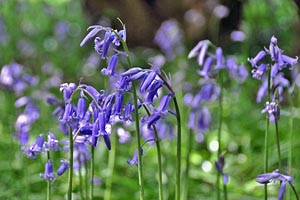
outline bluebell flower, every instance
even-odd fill
[[[258,66],[258,64],[268,53],[270,56],[272,61],[271,72],[271,77],[274,78],[277,74],[278,72],[282,70],[288,65],[289,65],[291,70],[296,63],[297,63],[298,59],[298,57],[293,58],[283,54],[283,50],[280,49],[277,44],[277,38],[273,36],[272,36],[269,47],[269,49],[261,50],[254,58],[248,59],[254,69],[252,71],[254,79],[255,78],[260,79],[262,75],[266,70],[267,65],[263,63]]]
[[[49,132],[47,137],[47,141],[44,143],[45,147],[45,150],[49,151],[50,149],[54,151],[59,151],[60,149],[58,140],[56,138],[53,133]]]
[[[50,182],[54,181],[54,180],[56,177],[54,173],[53,172],[53,168],[52,164],[50,160],[49,159],[45,165],[45,172],[43,175],[41,172],[40,177],[44,179],[48,182]]]
[[[122,109],[124,101],[124,97],[123,92],[118,92],[116,96],[115,101],[113,108],[114,115],[116,115],[120,116],[122,113]]]
[[[150,71],[145,77],[144,75],[144,78],[141,84],[140,83],[140,87],[139,89],[141,93],[144,93],[150,86],[155,79],[157,74],[157,72],[153,70],[154,71]]]
[[[217,170],[222,176],[223,180],[223,184],[226,185],[227,185],[229,177],[228,178],[228,174],[225,174],[223,171],[225,163],[225,160],[224,155],[222,155],[217,159],[219,160],[215,161],[215,165],[217,169]]]
[[[106,76],[113,76],[115,75],[115,71],[118,61],[118,54],[116,54],[112,56],[109,61],[108,66],[107,68],[103,68],[101,71],[102,74]]]
[[[258,90],[257,95],[256,102],[259,103],[262,101],[263,97],[265,97],[267,95],[268,89],[268,81],[267,79],[263,79],[262,82],[262,83]]]
[[[222,48],[218,47],[216,50],[215,54],[216,58],[216,63],[215,68],[216,70],[224,68],[223,57],[223,53]]]
[[[198,71],[198,74],[201,76],[205,77],[207,80],[210,76],[210,71],[212,66],[213,60],[213,58],[211,57],[210,57],[206,58],[206,59],[203,66],[202,70]]]
[[[64,124],[66,124],[70,125],[71,123],[71,121],[73,117],[73,105],[71,103],[67,103],[65,106],[64,114],[63,115],[61,119],[58,120]]]
[[[279,120],[280,116],[280,109],[278,104],[276,100],[273,98],[272,102],[267,101],[266,104],[265,108],[260,112],[265,113],[267,112],[269,116],[269,120],[273,123],[277,122]]]
[[[256,68],[255,68],[251,71],[252,73],[252,77],[257,79],[260,80],[261,80],[262,76],[266,70],[268,66],[267,64],[261,64]]]
[[[43,153],[44,151],[43,147],[44,143],[44,138],[43,134],[40,134],[39,136],[34,143],[33,143],[28,147],[23,149],[23,150],[27,155],[28,157],[32,159],[36,158],[37,155]]]
[[[17,63],[11,63],[11,64],[3,66],[1,70],[0,77],[0,85],[9,90],[15,92],[17,96],[21,95],[28,86],[33,86],[37,85],[38,81],[38,79],[24,72],[23,67],[23,66]]]
[[[160,80],[154,80],[152,84],[150,86],[148,90],[148,91],[147,95],[146,93],[145,104],[153,104],[155,96],[156,97],[158,97],[158,90],[163,86],[163,82]]]
[[[172,97],[171,95],[164,95],[161,100],[158,108],[155,109],[152,114],[148,117],[147,117],[146,121],[148,128],[149,128],[159,120],[160,118],[165,117],[168,112],[167,108],[169,104]]]
[[[64,93],[63,94],[63,97],[65,102],[68,102],[72,94],[76,88],[76,84],[74,83],[64,83],[60,85],[60,92]]]
[[[130,133],[123,128],[119,127],[116,132],[119,138],[119,142],[121,143],[125,143],[131,140],[131,136]]]
[[[69,168],[69,162],[64,159],[61,159],[61,164],[57,171],[57,175],[59,176],[63,175],[65,171]]]
[[[82,41],[80,44],[80,46],[82,46],[88,41],[94,37],[101,31],[105,31],[104,37],[102,40],[100,37],[96,37],[94,41],[95,47],[95,51],[102,56],[103,59],[107,59],[108,57],[107,55],[110,45],[113,44],[116,46],[119,46],[120,44],[120,38],[121,36],[122,40],[126,41],[126,30],[124,25],[123,28],[123,29],[119,31],[115,30],[115,32],[117,32],[119,36],[119,37],[115,34],[111,28],[107,27],[100,26],[98,25],[88,27],[92,29],[92,30]]]
[[[209,41],[207,40],[202,40],[204,41],[200,41],[190,52],[189,51],[188,58],[191,58],[197,56],[197,61],[200,67],[201,66],[202,66],[204,62],[206,53],[207,53],[208,48],[209,44]]]
[[[267,173],[258,175],[256,181],[261,184],[266,184],[277,181],[280,181],[280,189],[278,197],[278,200],[282,200],[285,191],[286,185],[287,183],[291,183],[292,186],[294,186],[294,181],[292,177],[288,175],[281,174],[278,169],[277,169],[270,173]]]
[[[163,22],[160,27],[157,31],[154,38],[154,42],[159,46],[169,59],[173,58],[177,55],[183,52],[183,48],[182,39],[183,35],[182,32],[179,27],[177,22],[173,19],[171,19]]]
[[[134,111],[134,105],[133,107],[132,103],[129,102],[125,104],[124,109],[124,114],[121,118],[124,123],[127,124],[131,123],[133,120],[131,115]]]
[[[251,63],[252,67],[256,68],[259,61],[260,62],[267,54],[267,52],[263,50],[262,50],[253,58],[248,58],[248,61]]]
[[[134,165],[138,166],[138,150],[136,150],[133,157],[128,160],[127,163],[130,165]],[[143,155],[143,150],[141,147],[141,149],[140,152],[141,150],[141,155]]]
[[[196,96],[199,94],[199,101],[204,102],[211,102],[217,99],[220,93],[220,88],[213,82],[207,82],[202,85],[200,90],[198,94]],[[193,107],[198,106],[198,102],[196,101],[194,101],[198,99],[194,98],[196,99],[193,101]]]
[[[32,124],[37,120],[39,119],[40,115],[38,107],[35,104],[31,98],[25,97],[21,97],[15,102],[15,106],[18,107],[20,107],[25,105],[25,108],[23,112],[18,116],[16,121],[15,123],[15,127],[16,131],[15,136],[19,141],[20,144],[23,145],[27,144],[29,137],[29,133],[31,129]]]
[[[76,115],[75,117],[80,120],[82,120],[84,117],[86,113],[86,101],[84,97],[80,97],[78,100],[77,104]]]
[[[87,42],[93,38],[95,36],[102,30],[106,30],[106,28],[101,26],[92,26],[87,29],[93,29],[87,34],[89,35],[86,35],[84,39],[81,41],[80,46],[82,46]]]

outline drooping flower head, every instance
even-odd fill
[[[41,172],[40,177],[44,179],[48,182],[50,182],[54,181],[54,180],[56,177],[54,173],[53,172],[53,166],[51,161],[49,159],[45,165],[45,172],[43,175]]]
[[[257,176],[256,181],[261,184],[267,184],[273,182],[280,181],[280,189],[278,197],[278,200],[282,200],[285,191],[286,185],[287,183],[291,183],[291,184],[294,188],[294,181],[292,177],[288,175],[281,174],[278,169],[277,169],[270,173],[261,174]]]

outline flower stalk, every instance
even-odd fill
[[[69,126],[69,149],[70,147],[69,152],[69,163],[70,169],[69,167],[68,182],[68,200],[72,200],[72,191],[73,175],[73,153],[74,149],[72,148],[74,148],[73,139],[72,128],[73,127]]]

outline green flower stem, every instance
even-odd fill
[[[159,189],[159,200],[163,200],[163,192],[162,175],[162,167],[161,156],[160,141],[158,135],[157,130],[155,125],[152,125],[153,131],[154,129],[155,136],[155,140],[157,152],[158,166],[158,175],[159,175],[158,179]],[[148,116],[152,115],[151,114],[148,108],[144,103],[143,106],[146,111]]]
[[[111,152],[110,150],[108,157],[109,155],[108,162],[108,166],[107,171],[108,169],[108,175],[106,179],[106,185],[104,193],[104,200],[110,200],[111,198],[111,191],[113,176],[115,164],[116,156],[116,150],[117,144],[116,146],[117,140],[117,136],[115,135],[113,135],[112,142],[111,146],[112,146]]]
[[[48,181],[47,184],[47,200],[51,200],[52,186],[51,187],[52,182],[50,181]],[[50,160],[50,153],[51,152],[47,151],[47,159]]]
[[[88,162],[84,162],[85,174],[86,172],[85,177],[85,192],[86,200],[89,200],[89,172],[90,174],[89,169]],[[86,156],[84,155],[83,154],[84,158],[83,160],[87,160]]]
[[[91,144],[91,159],[90,174],[91,172],[90,179],[90,199],[92,200],[94,196],[94,155],[95,149]]]
[[[176,112],[177,126],[177,155],[176,172],[176,185],[175,198],[176,200],[180,200],[181,184],[181,121],[179,107],[175,94],[173,98],[173,99]]]
[[[176,113],[177,127],[177,147],[176,158],[177,156],[176,163],[176,179],[175,194],[175,198],[176,200],[180,200],[181,188],[181,119],[179,106],[177,100],[175,93],[172,88],[164,78],[159,74],[158,75],[164,83],[164,84],[173,95],[173,100],[175,108]]]
[[[223,184],[224,196],[224,200],[227,200],[228,199],[227,195],[228,197],[227,192],[227,185],[225,184]]]
[[[299,197],[297,193],[295,188],[291,182],[289,182],[290,186],[291,186],[297,200],[299,200]]]
[[[265,151],[265,160],[264,169],[264,173],[267,173],[268,171],[268,151],[269,131],[269,127],[270,123],[269,120],[269,116],[267,113],[266,118],[266,124],[265,139],[264,143]],[[270,101],[271,91],[271,70],[272,69],[268,68],[268,89],[267,100]],[[264,196],[265,200],[267,200],[268,199],[267,186],[268,188],[267,184],[265,184],[264,189]]]
[[[276,137],[277,148],[278,158],[278,166],[280,171],[282,168],[282,162],[281,155],[280,144],[279,135],[278,126],[278,122],[275,118]]]
[[[223,73],[221,70],[219,74],[220,89],[219,102],[218,100],[219,116],[218,115],[219,120],[217,136],[218,143],[219,145],[217,153],[217,160],[221,155],[221,136],[223,120]],[[221,198],[221,194],[219,184],[220,186],[220,173],[218,170],[217,175],[216,185],[217,193],[217,199],[220,200]],[[227,194],[225,194],[226,191],[224,190],[224,196],[227,196]]]
[[[187,199],[189,186],[188,181],[190,166],[190,157],[192,149],[193,139],[193,134],[192,129],[189,129],[188,136],[187,147],[186,158],[185,163],[186,161],[186,166],[183,177],[185,177],[183,184],[184,184],[183,197],[182,199]]]
[[[294,108],[292,100],[292,95],[290,94],[290,110],[289,127],[289,134],[288,151],[288,170],[289,174],[292,174],[292,167],[293,163],[292,159],[293,153],[292,155],[293,149],[293,123],[294,119],[293,108]],[[287,199],[290,199],[291,193],[291,191],[290,191],[287,193],[288,197]]]
[[[134,99],[134,103],[135,119],[136,131],[137,139],[138,157],[138,174],[139,180],[140,196],[140,200],[144,200],[144,193],[143,176],[143,169],[142,162],[141,145],[141,139],[140,130],[139,119],[138,106],[138,102],[136,88],[135,84],[133,82],[132,87],[132,88]]]
[[[290,130],[289,139],[288,160],[288,166],[289,174],[292,174],[292,157],[293,153],[292,155],[293,143],[293,125],[294,117],[293,110],[294,106],[293,108],[293,103],[291,98],[292,98],[290,94],[290,107],[291,105],[290,114],[291,112],[290,116],[289,121]]]
[[[72,129],[70,125],[69,128],[69,144],[70,142],[69,146],[70,150],[69,148],[69,166],[68,187],[68,200],[72,200],[72,189],[73,173],[73,150],[74,146],[73,141]]]
[[[139,180],[140,196],[140,200],[144,200],[144,193],[143,174],[142,158],[141,151],[141,140],[140,129],[139,120],[138,105],[138,101],[136,87],[134,83],[132,85],[133,98],[134,102],[135,119],[136,131],[137,138],[138,158],[138,174]],[[130,53],[127,46],[126,42],[123,39],[116,31],[112,29],[112,30],[120,40],[122,44],[123,48],[127,55],[128,56],[126,56],[129,68],[132,68],[132,66],[130,58]],[[124,24],[122,24],[124,28],[125,30],[125,28]]]

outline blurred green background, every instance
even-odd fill
[[[195,60],[187,60],[188,51],[200,40],[209,39],[217,45],[221,46],[227,55],[234,55],[244,64],[250,73],[251,68],[247,61],[247,57],[252,57],[264,46],[268,47],[270,38],[274,35],[278,38],[279,45],[287,55],[300,55],[299,41],[300,34],[299,7],[292,1],[273,0],[269,1],[252,0],[244,1],[204,1],[182,1],[154,0],[116,1],[26,0],[0,0],[0,66],[15,62],[22,64],[26,72],[39,77],[41,83],[49,77],[44,70],[49,65],[55,74],[59,74],[62,82],[84,82],[93,84],[99,89],[105,87],[103,77],[99,74],[101,67],[105,65],[94,52],[92,41],[80,49],[79,44],[87,32],[87,27],[97,23],[120,28],[120,24],[116,18],[120,17],[126,25],[128,33],[128,45],[133,54],[134,65],[148,67],[149,58],[164,54],[154,41],[154,36],[163,21],[176,18],[183,33],[182,43],[185,49],[175,58],[167,59],[163,68],[176,81],[177,79],[197,83],[199,77],[194,75],[198,67]],[[263,172],[263,149],[265,118],[260,112],[265,103],[256,104],[256,93],[260,82],[250,77],[241,85],[230,83],[225,91],[224,106],[223,146],[226,147],[226,163],[224,171],[231,176],[228,187],[229,199],[262,199],[263,187],[255,182],[256,176]],[[13,93],[1,88],[0,95],[0,199],[46,199],[46,182],[38,177],[44,170],[45,156],[31,161],[22,151],[21,147],[13,136],[15,119],[22,110],[14,108],[14,103],[17,98]],[[217,103],[213,103],[209,106],[213,114],[213,124],[211,129],[206,135],[203,143],[192,142],[188,188],[188,199],[215,199],[215,168],[216,152],[212,147],[217,137]],[[126,164],[136,148],[134,140],[128,143],[115,145],[117,154],[116,167],[112,182],[112,199],[138,199],[138,186],[137,167]],[[163,155],[164,191],[166,199],[174,199],[175,169],[175,140],[161,141]],[[144,156],[145,184],[145,199],[157,199],[157,167],[156,150],[152,146]],[[42,101],[38,103],[42,117],[31,127],[31,142],[41,133],[46,133],[50,130],[63,138],[62,134],[57,129],[56,119],[51,114],[54,109]],[[95,188],[95,199],[102,199],[107,175],[108,152],[102,144],[96,151],[96,176],[100,181]],[[287,163],[289,123],[288,115],[290,107],[289,100],[282,103],[282,115],[279,125],[283,160]],[[65,174],[53,183],[53,199],[65,199],[67,188],[67,175]],[[293,146],[293,176],[298,190],[300,182],[299,140],[295,139]],[[270,146],[271,157],[270,168],[276,168],[276,156],[275,137],[271,137]],[[188,133],[185,129],[183,140],[183,156],[187,153],[189,147],[185,145],[188,139]],[[271,196],[277,197],[278,186],[274,184],[269,188]],[[294,127],[295,138],[299,136],[300,124],[295,122]],[[79,192],[79,177],[75,175],[74,191]],[[25,95],[33,95],[38,86],[27,91]],[[54,87],[49,90],[59,96],[59,87]],[[299,106],[298,91],[296,91],[294,106]],[[63,153],[56,153],[53,159],[64,157]],[[272,135],[275,129],[272,125],[271,130]],[[59,162],[53,167],[58,168]],[[297,115],[295,121],[300,120]],[[80,199],[78,195],[73,199]],[[181,73],[185,76],[180,78]]]

